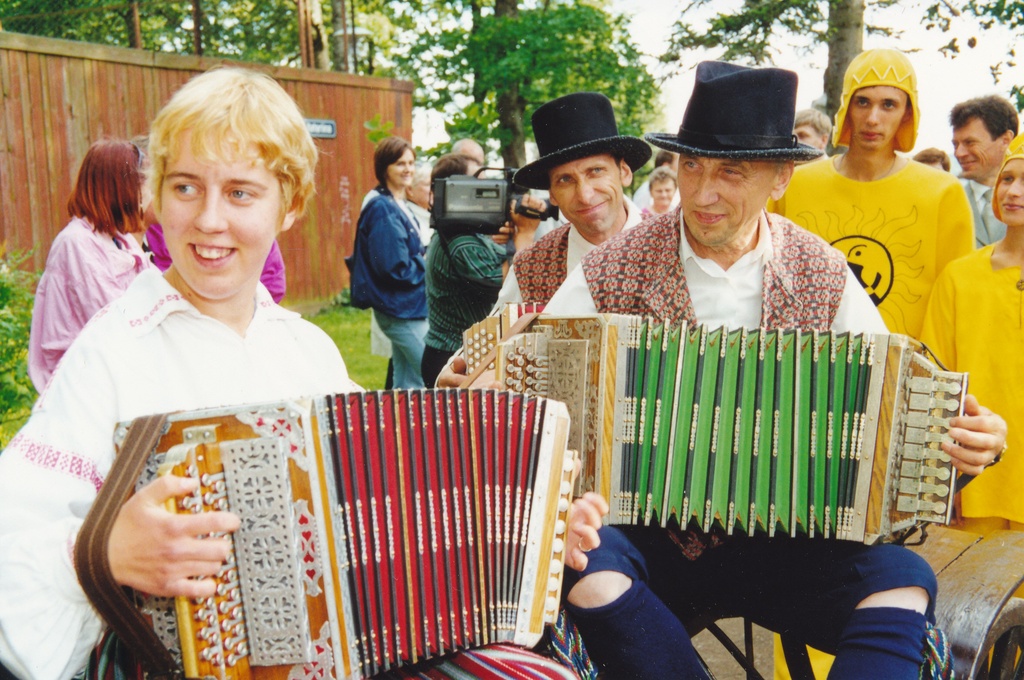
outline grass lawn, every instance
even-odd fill
[[[323,329],[336,343],[346,364],[351,379],[366,389],[383,389],[386,377],[388,359],[370,354],[370,311],[341,306],[330,306],[315,314],[304,316],[311,322]]]

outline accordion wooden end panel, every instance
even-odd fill
[[[526,332],[500,340],[496,352],[497,378],[506,389],[566,400],[575,426],[569,440],[580,446],[584,460],[580,489],[599,489],[609,498],[611,524],[658,524],[725,534],[801,536],[873,542],[885,540],[921,521],[949,523],[956,474],[940,443],[949,439],[949,419],[962,412],[967,375],[941,370],[924,357],[920,344],[906,336],[761,329],[752,331],[669,324],[634,316],[552,317],[541,314]]]
[[[567,447],[568,419],[563,404],[527,396],[486,391],[440,390],[340,394],[299,401],[172,414],[138,486],[165,472],[197,478],[201,487],[173,505],[180,514],[226,509],[240,515],[241,527],[230,536],[231,556],[217,575],[218,594],[204,600],[145,598],[139,605],[188,678],[366,678],[457,650],[501,641],[531,646],[540,640],[544,626],[557,618],[574,455]],[[123,440],[127,423],[119,428],[118,440]]]

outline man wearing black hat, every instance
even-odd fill
[[[751,69],[715,62],[698,65],[694,90],[678,134],[646,134],[653,145],[678,152],[680,211],[648,220],[589,254],[545,308],[553,314],[591,312],[638,314],[671,321],[754,328],[759,326],[885,333],[883,320],[838,253],[820,238],[763,209],[770,197],[779,198],[792,176],[794,161],[814,159],[822,152],[798,143],[792,135],[797,75],[780,69]],[[849,542],[753,538],[723,541],[695,530],[670,533],[658,528],[634,527],[619,529],[604,527],[599,547],[588,553],[588,564],[568,591],[568,607],[592,656],[613,678],[705,677],[679,619],[701,614],[746,616],[775,631],[792,631],[812,645],[838,654],[830,678],[918,678],[928,621],[932,621],[936,582],[930,566],[916,554],[894,545],[866,546]],[[1005,424],[996,416],[953,419],[953,436],[963,444],[946,447],[959,468],[976,474],[995,457],[1005,438]]]
[[[623,188],[632,182],[633,172],[643,166],[651,156],[651,148],[639,138],[619,135],[611,103],[607,97],[599,93],[581,92],[557,98],[539,107],[530,118],[541,158],[517,170],[513,182],[526,188],[548,190],[552,204],[558,206],[567,223],[551,231],[528,248],[518,253],[495,304],[495,311],[510,303],[546,303],[586,253],[622,231],[641,223],[641,213],[624,194]],[[452,367],[464,371],[465,364],[459,359],[442,372],[437,382],[438,387],[457,387],[464,377]]]
[[[523,187],[549,191],[551,202],[559,208],[567,223],[551,231],[531,247],[518,254],[499,302],[546,302],[585,254],[624,229],[640,223],[641,215],[624,195],[623,188],[632,182],[632,173],[644,165],[651,156],[651,148],[639,138],[619,135],[611,102],[600,93],[580,92],[558,98],[544,104],[533,113],[531,120],[540,158],[516,171],[513,182]],[[510,292],[517,285],[520,293],[519,299],[511,299]]]

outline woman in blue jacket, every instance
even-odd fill
[[[378,184],[375,197],[366,203],[359,217],[353,255],[348,260],[351,276],[352,303],[363,308],[372,307],[378,324],[391,341],[395,388],[420,388],[424,386],[420,373],[420,367],[428,324],[425,288],[425,270],[424,249],[420,239],[417,223],[405,205],[406,192],[411,186],[414,173],[415,153],[410,143],[398,137],[387,137],[376,147],[374,154],[374,169]]]

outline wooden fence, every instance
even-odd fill
[[[92,142],[105,136],[129,139],[148,132],[148,124],[172,93],[192,76],[229,61],[149,52],[0,32],[0,244],[10,250],[33,251],[27,266],[42,270],[52,240],[68,221],[66,203],[83,156]],[[413,83],[307,69],[279,68],[233,62],[238,65],[262,70],[276,78],[296,101],[306,118],[334,120],[338,136],[315,139],[321,156],[317,172],[317,193],[305,217],[279,239],[287,268],[288,302],[328,299],[349,284],[343,258],[351,249],[362,196],[376,184],[372,166],[373,147],[363,123],[377,116],[394,124],[393,133],[410,139]]]

